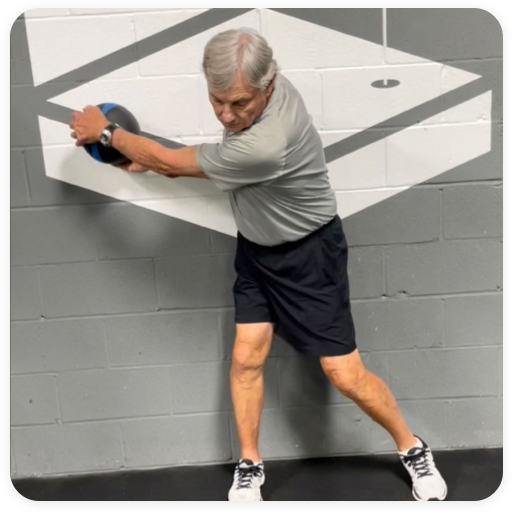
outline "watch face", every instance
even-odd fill
[[[102,133],[100,136],[100,142],[105,145],[108,144],[109,140],[108,136],[106,134]]]

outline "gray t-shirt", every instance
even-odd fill
[[[195,148],[198,165],[220,190],[228,193],[238,231],[247,239],[260,245],[271,246],[300,239],[330,221],[337,213],[336,195],[330,186],[321,138],[315,128],[299,93],[287,78],[279,73],[276,78],[275,87],[268,104],[263,112],[250,127],[237,133],[224,132],[222,144],[203,143]]]

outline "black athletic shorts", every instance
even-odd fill
[[[235,304],[235,324],[266,322],[276,322],[275,332],[298,351],[307,355],[324,356],[335,356],[348,354],[356,350],[354,326],[350,306],[349,284],[347,272],[348,249],[340,218],[337,214],[330,222],[299,240],[272,246],[263,246],[250,241],[238,231],[235,264],[237,276],[233,289]]]

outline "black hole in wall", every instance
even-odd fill
[[[400,81],[393,79],[383,79],[385,80],[380,80],[374,81],[371,85],[372,87],[379,88],[383,88],[383,89],[396,87],[400,85]]]

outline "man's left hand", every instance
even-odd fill
[[[70,134],[72,138],[76,139],[76,146],[81,146],[85,144],[91,144],[99,141],[102,132],[110,123],[100,109],[95,106],[88,105],[83,110],[83,112],[74,112],[72,115],[72,121],[68,126],[74,131]]]

